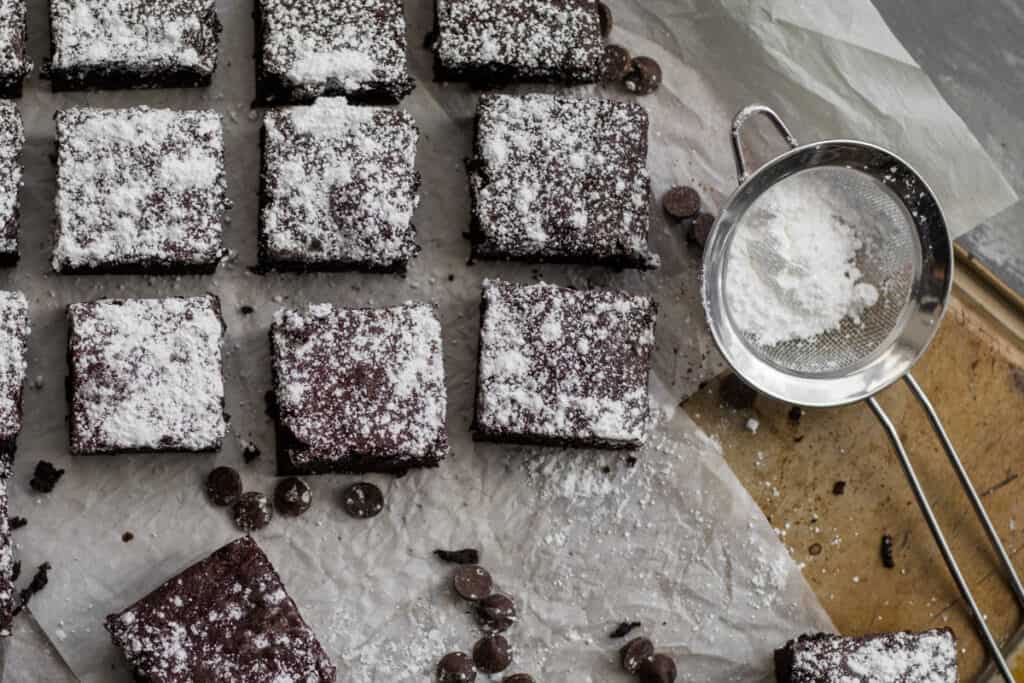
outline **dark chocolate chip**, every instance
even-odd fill
[[[258,447],[251,443],[246,443],[242,453],[244,461],[248,464],[255,460],[261,456],[261,451]]]
[[[677,675],[677,669],[674,660],[670,657],[664,654],[658,653],[640,662],[636,673],[638,680],[642,683],[674,683]]]
[[[841,480],[835,482],[833,486],[832,493],[837,496],[845,494],[846,482]]]
[[[603,37],[607,38],[610,34],[614,25],[612,12],[608,6],[600,0],[597,5],[599,16],[600,26],[601,32]]]
[[[881,547],[880,549],[883,566],[890,569],[895,567],[893,540],[890,534],[883,534],[881,541]]]
[[[528,674],[522,673],[518,673],[507,676],[502,679],[502,683],[535,683],[534,678]]]
[[[628,622],[621,622],[609,635],[610,638],[620,638],[624,637],[637,628],[641,627],[641,622],[637,621],[632,621]]]
[[[298,477],[287,477],[279,482],[275,489],[274,503],[277,511],[287,516],[299,516],[310,508],[312,501],[312,494],[309,485]]]
[[[384,504],[383,494],[377,486],[368,482],[360,482],[351,485],[342,491],[342,504],[345,510],[350,516],[363,519],[374,517],[382,511]]]
[[[808,550],[809,554],[813,556],[820,555],[823,549],[822,545],[816,542],[811,545]]]
[[[700,213],[690,224],[687,234],[687,240],[703,249],[706,245],[715,221],[715,217],[707,213]]]
[[[795,423],[799,423],[802,418],[803,414],[803,409],[799,406],[793,406],[790,410],[788,414],[788,419]]]
[[[638,95],[647,95],[655,92],[660,87],[662,80],[662,71],[660,66],[654,59],[647,57],[637,57],[632,60],[629,70],[624,79],[624,84],[627,90]]]
[[[206,482],[206,492],[210,501],[216,505],[225,506],[234,503],[242,493],[242,481],[238,472],[233,468],[225,466],[219,466],[212,470],[208,475]]]
[[[65,470],[56,468],[49,462],[44,460],[40,460],[35,467],[33,476],[30,481],[31,488],[42,493],[48,493],[52,491],[57,483],[65,472]]]
[[[654,647],[652,641],[645,637],[637,637],[626,643],[620,650],[622,668],[627,672],[632,674],[636,673],[641,662],[651,657],[654,653]]]
[[[239,308],[240,314],[247,316],[253,314],[255,309],[250,305],[243,305]]]
[[[605,46],[602,58],[602,77],[604,81],[609,83],[622,81],[630,70],[632,59],[630,52],[626,48],[614,44],[610,44]]]
[[[493,580],[488,571],[477,565],[466,565],[454,570],[452,581],[453,587],[456,593],[465,599],[473,601],[481,600],[491,594],[493,587]]]
[[[49,562],[45,562],[38,567],[28,586],[20,591],[16,604],[12,612],[13,616],[19,614],[29,603],[33,596],[45,588],[48,583],[48,576],[51,566]]]
[[[476,607],[476,613],[478,620],[485,631],[496,632],[503,632],[509,629],[517,620],[517,613],[514,601],[506,595],[495,593],[481,600]]]
[[[125,543],[131,542],[135,537],[132,531],[125,531],[122,535],[122,541]]]
[[[670,217],[679,220],[694,218],[700,211],[701,201],[699,194],[692,187],[682,186],[676,186],[667,191],[663,197],[662,202],[665,211]]]
[[[273,518],[273,509],[267,496],[259,492],[246,492],[240,496],[234,505],[234,520],[237,527],[242,531],[249,532],[266,527]]]
[[[463,652],[453,652],[444,656],[440,661],[437,668],[437,679],[439,683],[469,683],[476,680],[476,674],[471,657]]]
[[[434,554],[443,561],[455,564],[465,565],[470,564],[478,564],[480,555],[478,549],[469,548],[452,551],[440,549],[434,550]]]
[[[11,531],[16,530],[21,528],[27,525],[27,518],[20,516],[13,516],[9,518],[9,524]]]
[[[473,647],[473,662],[478,670],[488,673],[498,673],[508,668],[512,660],[511,649],[507,639],[500,635],[489,635],[480,639]]]
[[[745,383],[736,374],[729,374],[722,381],[719,388],[721,400],[728,406],[737,410],[743,410],[751,408],[754,404],[757,394],[755,390]]]

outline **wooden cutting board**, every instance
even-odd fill
[[[886,435],[869,409],[863,404],[828,410],[807,410],[798,421],[791,416],[791,406],[759,396],[751,409],[735,410],[722,403],[719,378],[685,402],[684,407],[700,426],[720,440],[727,460],[791,550],[840,632],[850,634],[950,626],[961,640],[961,680],[975,680],[983,666],[985,652],[910,491]],[[1020,314],[968,272],[960,271],[951,305],[935,342],[914,372],[939,412],[1016,565],[1024,574],[1024,322]],[[880,400],[896,424],[975,596],[997,635],[1005,639],[1019,627],[1021,614],[969,505],[925,416],[901,382],[882,393]],[[880,555],[883,533],[893,538],[895,568],[885,568]],[[758,422],[756,434],[746,426],[751,417]],[[837,482],[844,482],[842,495],[835,494]]]

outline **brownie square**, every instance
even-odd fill
[[[596,0],[435,0],[435,28],[434,32],[435,78],[439,81],[467,81],[478,87],[495,87],[511,82],[558,82],[570,84],[600,81],[604,44]]]
[[[777,683],[877,683],[881,681],[890,681],[902,683],[954,683],[958,682],[956,639],[952,629],[944,628],[917,633],[899,632],[857,637],[849,637],[823,633],[801,636],[775,652],[776,678]]]
[[[59,111],[56,116],[58,159],[56,211],[58,232],[51,265],[59,273],[212,273],[225,253],[221,239],[227,206],[223,135],[220,116],[214,111],[179,111],[139,107],[121,110],[78,108]]]
[[[8,100],[0,100],[0,266],[14,266],[19,258],[20,189],[23,175],[21,156],[25,140],[22,117],[15,103]]]
[[[209,85],[216,67],[221,26],[215,11],[215,0],[50,0],[51,46],[52,64],[49,72],[53,91],[100,89],[195,87]]]
[[[202,681],[243,681],[247,683],[280,683],[286,681],[309,683],[334,683],[337,672],[313,632],[306,623],[265,554],[251,537],[243,537],[225,546],[168,581],[124,611],[107,617],[104,623],[116,647],[122,651],[137,680],[158,683],[188,683]]]
[[[22,404],[23,386],[27,364],[27,344],[30,331],[30,324],[27,299],[20,292],[0,291],[0,477],[12,461],[16,446],[17,438],[22,426]]]
[[[264,118],[260,234],[260,263],[263,268],[285,270],[359,270],[375,272],[402,272],[418,250],[412,216],[419,202],[419,175],[415,169],[415,150],[419,133],[410,114],[392,109],[350,106],[341,98],[324,98],[309,106],[269,110]]]
[[[24,77],[31,71],[31,64],[26,53],[27,35],[27,0],[0,0],[0,97],[21,97]]]
[[[473,432],[477,440],[579,447],[635,449],[644,444],[649,418],[648,378],[654,339],[656,305],[651,299],[608,290],[574,290],[541,283],[525,286],[494,280],[484,280],[477,392]]]
[[[348,309],[329,305],[314,305],[301,310],[279,311],[271,330],[279,473],[284,474],[340,472],[371,472],[402,473],[413,467],[436,467],[449,451],[446,423],[446,392],[441,344],[441,328],[432,305],[412,302],[391,308]]]
[[[570,99],[546,95],[509,96],[488,94],[481,98],[477,116],[474,156],[468,164],[472,203],[471,238],[474,258],[569,262],[641,268],[657,267],[657,258],[648,251],[650,178],[646,165],[648,146],[648,115],[640,105],[595,98]]]
[[[266,104],[306,104],[320,96],[347,96],[351,101],[395,104],[413,90],[414,82],[408,72],[406,52],[406,24],[400,0],[256,0],[256,18],[258,39],[257,60],[257,99]]]
[[[73,454],[170,451],[200,452],[220,449],[226,428],[223,411],[224,393],[221,364],[223,325],[218,298],[211,295],[192,298],[102,300],[68,306],[69,350],[70,447]]]

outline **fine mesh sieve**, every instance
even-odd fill
[[[909,372],[935,336],[951,291],[953,266],[952,245],[941,209],[925,181],[901,158],[878,146],[854,140],[831,140],[800,146],[777,114],[763,105],[742,109],[733,122],[732,141],[740,184],[719,214],[705,246],[702,292],[707,320],[719,351],[740,378],[764,394],[801,406],[831,407],[865,400],[886,430],[922,512],[949,569],[972,614],[995,665],[1006,681],[1014,681],[998,643],[986,624],[940,528],[895,427],[873,395],[902,378],[924,408],[959,479],[1002,564],[1019,604],[1024,607],[1024,590],[1011,561],[932,405]],[[794,267],[765,236],[764,227],[784,198],[796,194],[817,203],[826,216],[853,231],[861,243],[855,257],[860,282],[874,286],[879,294],[877,302],[819,335],[768,344],[738,326],[734,309],[742,304],[770,305],[765,292],[785,269]],[[767,117],[792,149],[749,174],[740,136],[746,124],[755,114]],[[750,239],[750,265],[758,276],[755,288],[748,277],[729,284],[730,263],[737,263],[733,240],[746,231]],[[776,293],[788,305],[798,301],[781,286]]]

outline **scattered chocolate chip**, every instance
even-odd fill
[[[696,245],[702,249],[705,247],[714,224],[715,217],[707,213],[700,213],[690,224],[687,233],[687,240],[692,244]]]
[[[36,464],[33,476],[30,481],[31,488],[42,493],[48,493],[52,491],[66,470],[55,468],[49,461],[41,460]]]
[[[215,468],[208,474],[206,482],[206,493],[211,502],[220,506],[225,506],[234,503],[242,493],[242,481],[239,473],[233,468],[225,466],[220,466]]]
[[[360,482],[351,485],[342,491],[342,504],[346,512],[353,517],[363,519],[374,517],[381,512],[384,506],[383,492],[375,485],[367,482]]]
[[[838,481],[834,483],[832,491],[833,494],[838,496],[845,494],[846,482],[844,481]]]
[[[253,314],[255,309],[250,305],[242,305],[239,309],[240,313],[247,316]]]
[[[608,6],[603,2],[599,1],[597,5],[599,16],[601,33],[603,37],[607,38],[610,34],[614,25],[612,12]]]
[[[122,535],[122,541],[125,543],[131,542],[135,537],[132,531],[125,531]]]
[[[260,457],[262,453],[258,447],[251,443],[245,443],[242,453],[244,461],[248,464]]]
[[[9,518],[9,524],[11,531],[16,530],[21,528],[27,525],[27,518],[20,516],[13,516]]]
[[[658,653],[644,660],[640,663],[636,672],[638,680],[642,683],[674,683],[677,675],[677,669],[674,660],[670,657],[664,654]]]
[[[466,600],[477,601],[490,596],[493,586],[493,580],[488,571],[477,565],[466,565],[454,570],[452,581],[455,592]]]
[[[737,410],[743,410],[751,408],[754,404],[757,394],[756,390],[745,383],[735,374],[729,374],[722,380],[719,390],[721,400],[730,407]]]
[[[637,463],[639,459],[635,456],[626,456],[626,466],[629,468],[634,468]]]
[[[893,540],[890,534],[883,534],[881,541],[881,549],[880,547],[881,556],[884,567],[891,569],[895,567],[895,562],[893,552]]]
[[[463,652],[453,652],[444,656],[440,661],[437,668],[437,679],[439,683],[470,683],[476,679],[476,674],[471,657]]]
[[[624,78],[624,85],[629,92],[639,95],[647,95],[653,93],[659,88],[662,81],[662,71],[660,66],[654,59],[647,57],[636,57],[632,61],[628,72]]]
[[[11,579],[12,583],[17,581],[20,576],[21,572],[21,564],[20,560],[15,560],[12,565]]]
[[[273,509],[267,496],[259,492],[246,492],[240,496],[234,504],[234,520],[237,527],[242,531],[249,532],[266,527],[273,518]]]
[[[445,562],[463,565],[478,564],[480,555],[478,549],[469,548],[451,551],[439,549],[433,551],[438,558]]]
[[[822,545],[816,542],[811,545],[808,550],[809,554],[813,556],[820,555],[823,549]]]
[[[485,631],[496,632],[503,632],[509,629],[517,620],[517,613],[514,602],[510,597],[496,592],[482,599],[477,605],[476,612],[478,620]]]
[[[522,673],[517,673],[503,678],[501,683],[535,683],[534,678],[528,674]]]
[[[302,514],[310,508],[312,501],[311,489],[307,483],[296,477],[287,477],[279,482],[275,489],[274,503],[277,511],[285,515],[294,517]]]
[[[672,188],[666,192],[662,199],[663,210],[671,217],[678,220],[694,218],[700,212],[701,202],[699,194],[692,187],[678,186]]]
[[[788,419],[795,423],[799,423],[802,418],[803,414],[803,409],[799,406],[792,406],[788,414]]]
[[[507,640],[501,635],[489,635],[480,639],[473,647],[473,662],[478,670],[487,673],[498,673],[506,669],[511,663],[512,659],[510,646]]]
[[[620,650],[622,668],[627,672],[632,674],[636,673],[641,662],[651,657],[654,653],[654,647],[652,641],[645,637],[637,637],[626,643]]]
[[[609,635],[610,638],[620,638],[624,637],[637,628],[641,627],[641,622],[637,621],[626,622],[624,621],[619,624]]]
[[[39,592],[44,589],[48,582],[48,576],[51,566],[49,562],[45,562],[38,567],[28,586],[20,591],[17,602],[12,612],[13,616],[19,614],[29,603],[32,597]]]
[[[621,45],[609,44],[605,46],[602,59],[602,77],[604,81],[610,83],[623,81],[629,72],[632,61],[632,57],[629,51]]]

